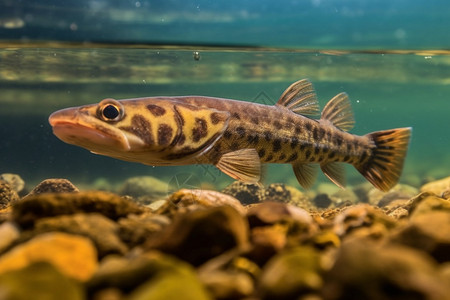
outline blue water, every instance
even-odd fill
[[[301,78],[308,78],[314,83],[322,108],[334,94],[344,91],[349,94],[355,112],[356,126],[352,132],[359,134],[396,127],[413,126],[413,134],[402,181],[417,186],[428,180],[450,175],[450,140],[448,119],[450,87],[450,57],[449,52],[450,4],[445,0],[387,1],[334,0],[288,1],[112,1],[100,0],[66,1],[0,1],[0,135],[0,172],[18,173],[30,184],[51,177],[64,177],[87,186],[102,177],[111,182],[120,182],[129,177],[139,175],[153,175],[169,181],[177,174],[193,174],[199,180],[221,187],[232,181],[212,166],[166,167],[154,168],[95,155],[83,149],[62,143],[52,134],[47,119],[51,112],[66,107],[94,103],[108,97],[119,99],[163,95],[206,95],[273,104],[288,85]],[[297,186],[289,165],[269,168],[265,182],[283,182]],[[347,175],[351,184],[363,182],[362,177],[350,168]],[[199,60],[194,59],[194,51],[199,51]]]

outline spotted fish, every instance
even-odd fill
[[[235,100],[196,96],[170,97],[154,97],[123,100],[105,99],[96,104],[64,109],[53,113],[49,118],[54,134],[64,142],[84,147],[94,153],[129,161],[158,166],[171,165],[212,164],[232,178],[246,182],[260,182],[261,164],[272,163],[291,164],[299,184],[305,188],[312,187],[319,166],[325,175],[338,186],[345,187],[343,163],[351,164],[370,182],[377,188],[383,191],[389,190],[397,183],[401,173],[410,138],[411,128],[400,128],[374,132],[361,136],[348,133],[355,123],[349,99],[346,93],[339,93],[327,103],[319,118],[319,106],[312,84],[304,78],[289,86],[275,105],[271,106]]]

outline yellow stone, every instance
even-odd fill
[[[27,242],[17,246],[0,257],[0,275],[8,271],[17,270],[21,269],[35,262],[47,262],[56,267],[59,271],[65,275],[78,280],[83,281],[90,279],[98,267],[97,252],[93,244],[89,239],[80,236],[57,232],[53,232],[40,235]]]

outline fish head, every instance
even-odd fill
[[[181,160],[192,154],[200,152],[223,132],[227,123],[229,114],[214,111],[204,108],[194,107],[190,104],[177,101],[171,98],[163,98],[154,97],[124,100],[105,99],[96,104],[64,109],[57,111],[50,115],[49,120],[55,135],[64,142],[85,148],[94,153],[113,157],[129,161],[135,161],[151,165],[167,165],[172,160]]]

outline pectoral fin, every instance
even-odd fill
[[[216,165],[216,167],[226,174],[235,179],[248,183],[255,183],[259,182],[261,175],[261,165],[258,153],[255,149],[242,149],[236,151],[230,152],[225,154],[221,157]]]

